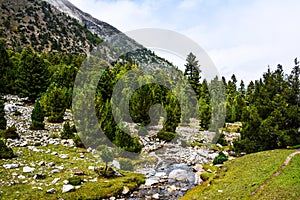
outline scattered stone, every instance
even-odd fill
[[[172,186],[168,186],[167,188],[169,192],[172,192],[177,190],[176,186],[174,185],[170,185]]]
[[[37,164],[40,166],[45,166],[45,162],[43,161],[41,161]]]
[[[57,155],[59,153],[55,152],[52,152],[51,155]]]
[[[42,174],[36,174],[34,177],[34,179],[45,179],[46,177],[46,175]]]
[[[127,194],[131,191],[130,190],[127,186],[124,186],[123,189],[122,194],[126,195]]]
[[[26,177],[22,175],[19,175],[18,178],[21,179],[25,179]]]
[[[151,186],[158,183],[159,181],[159,179],[157,178],[149,178],[151,179],[146,179],[145,184],[147,186]]]
[[[51,167],[55,166],[55,162],[51,162],[46,165],[50,167]]]
[[[64,180],[63,182],[66,186],[67,184],[68,186],[69,182],[68,180]]]
[[[74,189],[74,186],[70,185],[63,185],[62,192],[62,193],[66,193],[72,191],[74,191],[75,187]]]
[[[58,173],[62,172],[58,169],[55,169],[50,172],[52,173]]]
[[[161,196],[157,193],[153,195],[152,198],[155,199],[159,199],[159,196]]]
[[[219,193],[222,193],[224,191],[222,190],[218,190]]]
[[[61,178],[56,178],[50,183],[52,184],[56,184],[60,179]]]
[[[89,166],[88,169],[94,171],[95,167],[93,166]]]
[[[56,192],[57,191],[53,188],[50,189],[45,192],[48,193],[52,194]]]
[[[5,164],[2,166],[6,169],[14,169],[19,167],[19,165],[17,164]]]
[[[82,170],[76,170],[74,174],[75,175],[84,175],[84,171]]]
[[[75,186],[75,188],[76,190],[81,188],[81,186]]]
[[[176,169],[174,170],[169,174],[169,178],[181,181],[183,180],[187,180],[188,179],[187,174],[188,172],[185,170],[180,169]]]
[[[62,154],[58,156],[63,159],[68,159],[70,157],[66,154]]]
[[[23,172],[25,173],[29,173],[34,172],[35,168],[27,167],[23,167]]]

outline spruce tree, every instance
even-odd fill
[[[37,100],[35,104],[34,108],[31,115],[31,119],[32,121],[30,127],[31,130],[43,130],[45,128],[44,119],[44,112],[41,106],[39,101]]]
[[[18,76],[16,82],[16,87],[17,87],[19,91],[18,92],[21,97],[29,97],[30,100],[33,101],[38,97],[40,96],[42,92],[45,92],[48,86],[49,80],[49,74],[48,65],[46,61],[34,52],[34,51],[31,47],[27,47],[22,51],[19,66]]]
[[[191,86],[194,90],[197,96],[198,99],[199,97],[199,89],[200,83],[199,83],[201,76],[200,77],[200,72],[201,72],[199,68],[201,66],[198,64],[198,60],[196,60],[196,56],[192,53],[191,53],[187,56],[186,60],[185,69],[184,76],[186,76]]]
[[[49,122],[58,123],[63,122],[63,118],[67,105],[67,97],[66,92],[67,94],[67,90],[66,88],[62,88],[58,86],[54,83],[52,83],[49,87],[44,95],[42,96],[41,101],[42,106],[44,109],[46,116],[48,116],[48,120]]]
[[[9,62],[9,57],[5,47],[5,41],[2,39],[0,39],[0,93],[4,93],[8,92],[8,90],[7,86],[9,82],[9,76],[11,65],[10,60]]]

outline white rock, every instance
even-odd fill
[[[23,172],[26,173],[30,173],[34,171],[35,169],[36,168],[27,167],[23,167]]]
[[[222,190],[218,190],[219,193],[222,193],[224,191]]]
[[[94,170],[96,168],[93,166],[89,166],[88,169],[90,170]]]
[[[68,180],[64,180],[63,182],[65,185],[69,184],[69,181]]]
[[[71,191],[74,190],[74,186],[70,185],[63,185],[62,192],[62,193],[66,193]]]
[[[159,181],[159,179],[151,178],[147,179],[146,178],[145,184],[146,186],[150,186],[158,183]]]
[[[68,159],[70,157],[66,154],[62,154],[58,156],[63,159]]]
[[[2,166],[6,169],[14,169],[19,167],[19,165],[17,164],[6,164]]]
[[[159,199],[159,194],[157,193],[153,195],[152,198],[155,199]]]
[[[56,184],[60,179],[61,178],[56,178],[50,183],[52,184]]]
[[[56,192],[57,191],[53,188],[50,189],[45,192],[52,194]]]
[[[161,177],[166,176],[166,173],[164,172],[158,172],[154,175],[157,177]]]
[[[21,179],[25,179],[26,177],[22,175],[19,175],[18,178]]]
[[[188,172],[185,170],[180,169],[176,169],[170,172],[172,173],[169,174],[169,178],[181,181],[182,180],[186,180],[188,178],[187,175]]]
[[[57,152],[52,152],[51,155],[57,155]]]
[[[122,194],[124,194],[124,195],[129,193],[130,189],[126,186],[124,186],[123,189]]]
[[[54,173],[60,173],[60,170],[59,169],[55,169],[50,172]]]

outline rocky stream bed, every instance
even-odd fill
[[[142,185],[135,191],[130,191],[124,188],[123,195],[118,197],[110,197],[110,200],[117,199],[128,199],[132,200],[141,199],[177,199],[182,196],[193,187],[202,183],[200,175],[204,172],[203,165],[212,161],[219,152],[203,147],[192,147],[185,144],[188,142],[201,140],[208,143],[213,137],[213,132],[200,132],[195,124],[188,127],[179,127],[176,131],[179,136],[177,140],[167,143],[155,138],[155,134],[151,134],[141,137],[140,140],[143,144],[142,156],[147,157],[151,157],[153,161],[138,167],[135,171],[145,175],[146,179],[146,183]],[[46,123],[46,130],[33,131],[29,130],[30,122],[30,117],[33,106],[26,104],[26,99],[10,95],[5,97],[6,102],[5,107],[7,122],[7,126],[15,125],[21,137],[17,140],[7,139],[8,146],[13,147],[21,147],[28,148],[37,153],[40,153],[35,146],[37,143],[39,146],[56,145],[61,145],[75,148],[72,139],[68,140],[64,140],[50,136],[54,133],[60,133],[62,130],[62,124],[58,124]],[[70,112],[65,112],[64,120],[72,121],[72,116]],[[23,165],[23,171],[35,170],[35,167]],[[10,164],[2,167],[7,168],[19,167],[20,163]],[[119,168],[119,163],[115,160],[112,164],[115,168]],[[2,181],[0,185],[12,185],[17,183],[6,183]],[[153,127],[153,133],[154,133],[162,127]],[[16,110],[21,113],[18,117],[13,114]],[[88,152],[95,154],[95,150],[89,148]],[[68,155],[57,155],[61,158],[68,158]],[[26,181],[24,177],[18,177],[21,181]],[[84,155],[79,153],[79,157],[84,157]],[[59,168],[54,168],[51,170],[59,170]],[[44,164],[40,162],[37,166]],[[56,152],[47,152],[53,154]],[[239,136],[235,134],[233,137]]]

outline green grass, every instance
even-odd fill
[[[85,149],[73,148],[64,147],[60,145],[56,146],[50,145],[46,147],[36,147],[45,151],[51,148],[51,153],[46,153],[34,152],[26,148],[15,148],[13,149],[15,153],[19,151],[21,154],[16,158],[8,160],[0,160],[0,199],[57,199],[60,197],[64,199],[100,199],[116,195],[121,193],[125,185],[132,190],[137,187],[145,181],[145,178],[140,174],[129,172],[119,171],[125,176],[111,179],[99,178],[98,175],[92,170],[88,170],[88,166],[101,166],[102,162],[97,158],[94,157],[91,153],[87,153]],[[75,176],[74,173],[77,168],[84,171],[85,175],[79,177],[88,180],[98,178],[98,182],[86,182],[82,184],[80,188],[73,192],[66,193],[62,194],[63,181]],[[34,173],[22,173],[23,166],[17,169],[4,169],[2,164],[15,163],[20,163],[20,162],[27,166],[35,165],[35,169]],[[48,166],[40,166],[36,165],[41,161],[45,161],[46,163],[55,162],[57,166],[62,166],[65,168],[59,173],[51,174],[51,170],[55,168]],[[37,173],[41,173],[46,175],[46,179],[42,180],[36,180],[32,177]],[[2,181],[6,183],[14,180],[19,180],[19,183],[12,186],[3,185]],[[11,175],[14,171],[19,175],[24,175],[27,179],[19,179]],[[54,194],[47,194],[46,191],[51,188],[54,188],[57,192]],[[69,154],[69,159],[62,159],[58,156],[60,154]],[[57,184],[53,185],[51,183],[54,178],[62,178]],[[86,155],[84,159],[80,158],[80,152],[82,152]],[[55,151],[59,154],[57,155],[52,155],[50,154]],[[34,189],[33,187],[41,187],[43,190]],[[28,183],[20,183],[24,180],[28,180]]]
[[[298,154],[293,157],[289,165],[286,166],[280,175],[276,177],[269,183],[268,183],[260,193],[256,195],[254,199],[276,199],[280,200],[287,199],[299,199],[300,195],[300,163],[300,155]]]
[[[257,189],[264,181],[273,175],[279,168],[289,154],[293,152],[293,150],[274,150],[272,151],[268,151],[251,154],[238,158],[234,160],[225,162],[222,168],[219,169],[214,179],[207,181],[201,185],[196,187],[188,192],[185,196],[181,198],[182,200],[205,199],[248,199],[252,197],[251,193]]]

